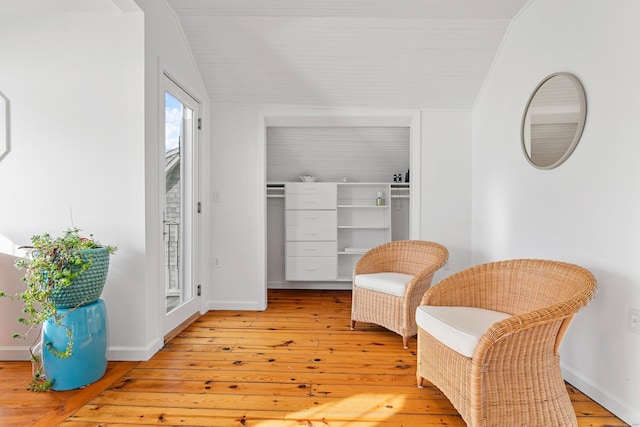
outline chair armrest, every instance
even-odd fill
[[[363,274],[371,274],[385,271],[383,267],[387,261],[389,255],[394,249],[386,245],[382,245],[366,252],[356,263],[354,267],[354,275]]]
[[[483,284],[484,279],[481,274],[475,274],[474,269],[468,269],[454,274],[444,279],[431,287],[424,295],[420,305],[453,306],[462,306],[488,308],[483,306],[481,296],[484,287]]]
[[[567,329],[575,314],[576,309],[573,313],[569,313],[564,310],[556,310],[553,308],[550,310],[545,309],[537,310],[512,316],[494,324],[488,329],[480,339],[472,357],[477,360],[484,360],[486,354],[493,345],[505,339],[514,335],[533,328],[539,328],[554,322],[560,322],[554,343],[554,353],[557,353],[561,342]],[[552,334],[552,329],[547,334]]]
[[[433,277],[435,273],[442,266],[440,265],[434,264],[420,271],[419,273],[415,274],[413,278],[408,285],[405,294],[409,295],[415,292],[420,292],[422,296],[426,292],[431,285]]]

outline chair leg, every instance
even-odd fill
[[[418,388],[423,388],[424,378],[420,376],[420,375],[416,373],[417,385]]]
[[[403,345],[404,349],[408,349],[408,341],[409,337],[402,337],[403,339]]]
[[[351,320],[351,330],[354,330],[355,328],[356,322],[355,320]]]

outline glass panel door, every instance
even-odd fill
[[[198,310],[199,304],[196,286],[196,263],[195,250],[197,239],[197,179],[197,121],[199,105],[193,98],[169,78],[164,76],[164,132],[162,168],[164,172],[164,194],[162,218],[164,253],[164,282],[163,286],[164,298],[165,323],[164,332],[168,333]]]

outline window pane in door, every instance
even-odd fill
[[[165,254],[165,286],[166,308],[167,313],[184,302],[183,288],[182,284],[183,280],[181,265],[182,253],[182,204],[181,153],[181,144],[184,133],[184,105],[168,91],[165,94],[165,205],[163,223],[163,227]]]

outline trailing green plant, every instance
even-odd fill
[[[32,349],[30,349],[31,355],[30,360],[32,364],[33,374],[33,378],[30,382],[27,387],[28,390],[39,392],[48,390],[52,387],[53,383],[52,378],[48,378],[44,370],[44,367],[41,361],[41,357],[39,354],[35,354]]]
[[[64,350],[55,349],[51,343],[44,343],[47,349],[59,358],[67,358],[72,355],[73,343],[73,330],[62,323],[64,316],[70,312],[66,309],[64,314],[59,313],[55,305],[54,295],[62,289],[70,286],[79,276],[90,268],[93,262],[92,257],[83,257],[79,251],[104,247],[111,255],[118,249],[114,246],[100,244],[91,234],[86,237],[81,236],[79,228],[70,228],[60,236],[54,237],[48,234],[34,235],[31,239],[31,245],[21,247],[28,250],[26,256],[16,261],[15,266],[19,269],[24,269],[25,273],[21,280],[26,284],[25,290],[10,296],[23,302],[22,315],[17,321],[30,327],[26,332],[13,334],[13,338],[24,338],[34,328],[51,319],[58,325],[66,329],[67,345]],[[39,389],[47,386],[34,375],[34,388]],[[0,296],[7,296],[4,292],[0,292]]]

